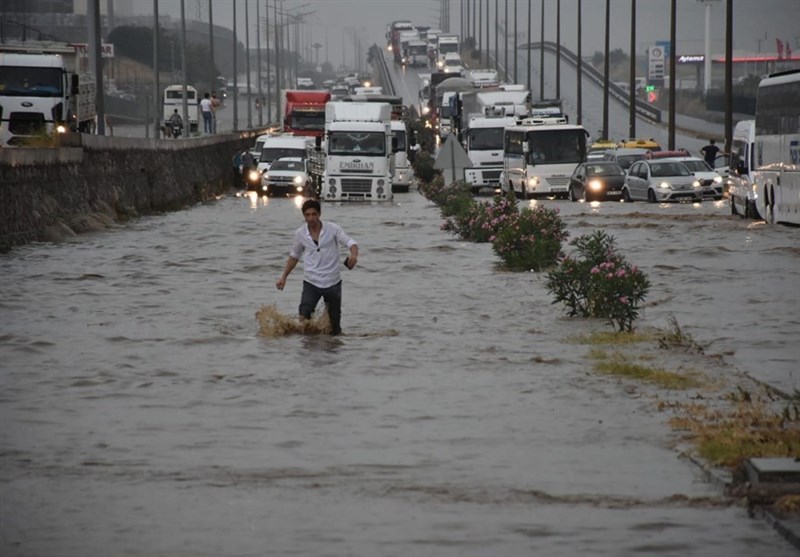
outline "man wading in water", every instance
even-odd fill
[[[350,269],[354,268],[358,259],[358,245],[339,226],[332,222],[324,222],[320,219],[321,209],[319,201],[310,198],[303,203],[302,211],[306,224],[296,230],[292,247],[283,274],[276,282],[277,289],[283,291],[288,276],[303,256],[304,272],[303,288],[299,310],[300,317],[310,319],[321,297],[327,305],[333,335],[340,335],[342,284],[339,267],[339,246],[344,244],[349,250],[349,256],[344,264]]]

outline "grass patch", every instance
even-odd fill
[[[680,348],[688,352],[703,354],[705,349],[693,339],[690,334],[683,331],[673,314],[668,318],[669,324],[669,328],[661,334],[658,340],[660,348],[667,349],[673,349]]]
[[[687,431],[692,442],[696,445],[699,456],[714,465],[737,469],[747,458],[770,457],[790,457],[800,454],[800,408],[795,404],[787,405],[781,413],[771,410],[767,398],[750,395],[744,400],[740,393],[736,393],[727,399],[735,402],[732,406],[724,409],[714,409],[702,404],[673,403],[672,407],[678,410],[678,415],[668,420],[674,429]]]
[[[656,339],[657,335],[651,332],[639,332],[637,331],[625,332],[601,331],[597,331],[586,335],[580,335],[570,340],[577,344],[600,345],[627,345],[651,341]]]
[[[669,389],[678,389],[683,390],[701,386],[705,383],[701,379],[699,374],[680,373],[655,367],[650,367],[630,360],[618,353],[610,354],[601,349],[592,349],[587,356],[595,361],[594,370],[598,372],[623,378],[644,381]]]

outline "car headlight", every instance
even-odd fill
[[[598,180],[592,180],[588,183],[589,189],[596,191],[602,190],[603,188],[603,183]]]
[[[422,114],[425,115],[429,114],[430,110],[430,107],[428,106],[424,106],[422,109]]]
[[[293,182],[298,185],[300,185],[302,182],[302,177],[300,176],[296,176],[293,178]]]
[[[713,180],[714,183],[722,183],[723,179],[721,176],[715,176]]]
[[[66,133],[67,129],[65,125],[61,124],[59,124],[56,128],[56,132],[60,134]]]
[[[701,182],[697,180],[696,180],[692,182],[692,186],[695,188],[700,188],[701,186]]]
[[[248,176],[251,181],[255,181],[259,179],[260,175],[258,171],[254,170],[251,170],[248,175]]]
[[[671,184],[668,182],[661,182],[658,187],[661,189],[671,189]]]

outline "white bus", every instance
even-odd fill
[[[165,125],[176,108],[179,114],[183,118],[183,85],[170,85],[165,88],[163,100],[163,118]],[[194,133],[198,131],[199,102],[196,89],[187,85],[187,100],[188,106],[189,132]],[[184,129],[186,127],[184,122]]]
[[[588,132],[581,126],[566,124],[564,118],[558,119],[526,119],[519,125],[506,127],[504,133],[504,150],[501,189],[505,192],[513,190],[519,198],[553,197],[567,198],[570,177],[578,164],[586,160]]]
[[[756,195],[755,199],[758,212],[767,223],[783,223],[800,225],[800,70],[792,70],[771,75],[760,82],[757,95],[755,140],[756,146],[756,169],[752,176]]]

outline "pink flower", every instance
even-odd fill
[[[617,271],[616,275],[617,277],[622,278],[626,276],[626,271],[623,269],[621,269]]]
[[[600,269],[596,266],[592,268],[590,272],[592,274],[596,274],[600,272]]]
[[[624,296],[623,296],[619,298],[619,302],[625,305],[626,305],[630,302],[629,301],[628,297]]]

